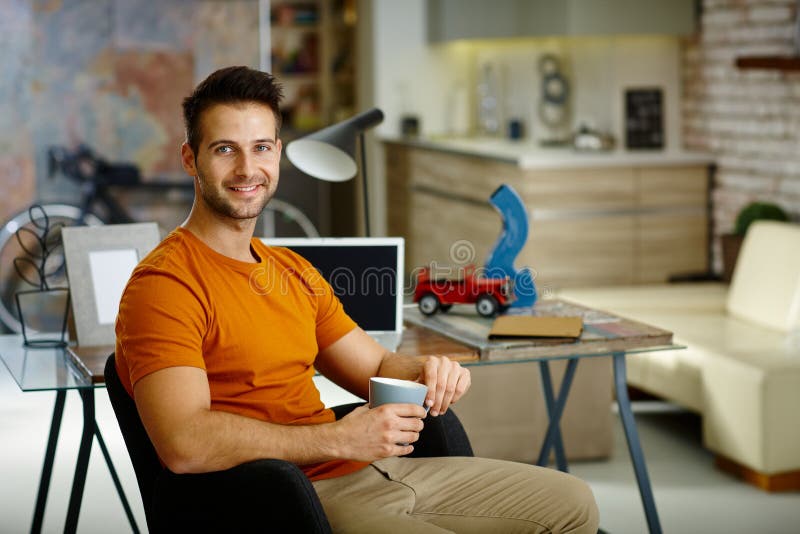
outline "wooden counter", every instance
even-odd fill
[[[689,163],[583,166],[556,168],[522,168],[519,164],[488,157],[450,152],[402,142],[385,142],[389,234],[406,237],[406,272],[433,261],[444,266],[461,264],[466,259],[481,265],[501,232],[501,218],[487,201],[496,188],[507,183],[519,193],[529,210],[530,224],[529,240],[517,260],[517,265],[534,269],[539,292],[564,286],[617,285],[663,282],[673,275],[708,271],[708,217],[709,165],[701,162]],[[456,256],[456,251],[467,251],[471,257]]]

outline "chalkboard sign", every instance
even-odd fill
[[[630,149],[664,149],[663,102],[663,91],[659,88],[638,88],[625,90],[625,101],[626,147]]]

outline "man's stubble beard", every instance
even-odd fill
[[[208,187],[207,183],[198,170],[198,174],[197,178],[201,184],[199,188],[204,203],[213,211],[221,215],[238,220],[253,219],[258,217],[263,211],[274,195],[274,192],[270,193],[267,189],[269,182],[263,185],[266,191],[262,201],[254,205],[248,205],[240,210],[233,206],[227,199],[222,196],[222,193],[213,188]]]

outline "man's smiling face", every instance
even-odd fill
[[[209,209],[218,216],[236,219],[252,219],[258,216],[275,193],[278,185],[281,144],[278,138],[274,114],[268,106],[257,103],[217,104],[204,111],[200,123],[202,133],[196,155],[186,143],[182,148],[182,159],[185,170],[197,179],[201,198],[200,207]]]

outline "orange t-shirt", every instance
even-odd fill
[[[211,408],[279,424],[304,425],[332,422],[336,418],[331,410],[325,409],[312,379],[315,373],[313,366],[317,353],[356,327],[328,284],[310,263],[288,249],[267,246],[257,239],[252,239],[251,248],[260,259],[259,263],[241,262],[217,253],[186,229],[178,228],[140,262],[132,274],[121,299],[116,327],[116,363],[121,380],[129,394],[133,395],[133,384],[150,373],[172,366],[192,366],[206,370],[210,387]],[[336,460],[301,467],[312,481],[352,473],[368,464],[347,460]]]

